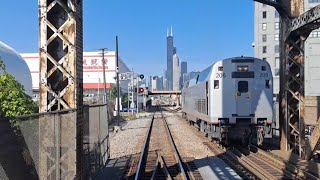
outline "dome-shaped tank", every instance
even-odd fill
[[[26,63],[20,55],[12,48],[0,41],[0,58],[4,63],[6,67],[6,71],[10,74],[14,76],[24,87],[26,93],[30,96],[32,96],[32,80],[30,71]]]

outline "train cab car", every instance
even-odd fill
[[[254,139],[258,145],[262,144],[264,138],[271,138],[271,127],[273,120],[273,93],[272,74],[270,66],[267,61],[250,57],[236,57],[219,61],[202,71],[196,78],[191,80],[185,84],[182,90],[182,107],[183,117],[198,127],[202,131],[206,133],[213,138],[228,144],[232,140],[239,140],[243,143],[249,144]]]

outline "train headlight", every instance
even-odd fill
[[[237,66],[237,71],[244,72],[248,71],[249,70],[248,66]]]

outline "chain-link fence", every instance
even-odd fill
[[[83,112],[84,117],[79,120],[79,112],[75,109],[46,113],[35,114],[23,116],[6,118],[0,117],[0,179],[50,179],[54,180],[61,179],[75,179],[81,177],[81,179],[87,179],[92,176],[103,167],[109,155],[108,126],[108,120],[107,105],[84,106]],[[84,164],[79,165],[80,159],[84,159]],[[78,127],[80,123],[82,127]],[[80,149],[76,147],[84,147]]]
[[[108,116],[108,110],[107,105],[93,105],[89,106],[84,106],[84,117],[90,119],[86,123],[84,131],[84,140],[86,159],[86,171],[88,176],[93,177],[105,166],[110,154],[109,151],[110,151],[109,147],[108,124],[109,117]]]

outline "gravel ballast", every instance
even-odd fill
[[[196,159],[200,159],[212,156],[214,156],[214,155],[204,144],[203,146],[203,141],[192,132],[188,124],[184,120],[179,117],[171,115],[168,114],[167,118],[166,118],[169,125],[169,127],[174,138],[176,146],[177,146],[180,154],[181,155],[185,157],[193,157]]]
[[[111,129],[110,132],[110,158],[112,159],[130,155],[140,153],[146,133],[148,127],[151,120],[151,118],[142,118],[134,120],[128,121],[127,121],[121,126],[121,130],[116,133],[114,133]]]
[[[224,161],[214,155],[213,152],[208,149],[202,142],[207,142],[210,140],[207,138],[201,138],[197,136],[194,132],[194,127],[189,126],[187,122],[179,116],[166,113],[167,121],[175,143],[181,157],[191,157],[195,158],[194,162],[198,168],[199,171],[203,179],[241,179],[229,166],[224,163]]]

